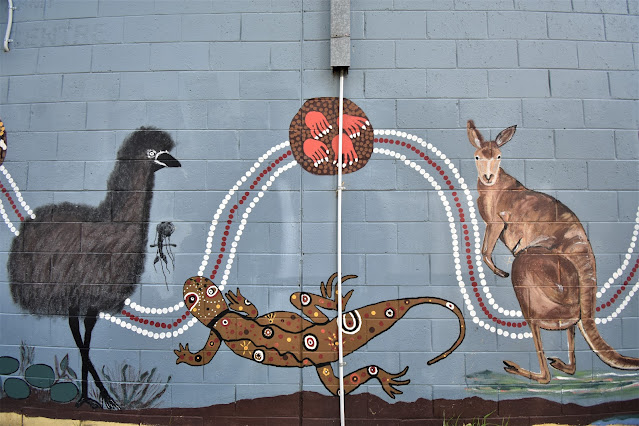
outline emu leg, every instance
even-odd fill
[[[103,407],[100,403],[88,397],[88,374],[89,370],[88,349],[86,349],[80,333],[79,319],[76,312],[70,312],[69,319],[69,325],[76,344],[81,354],[82,364],[81,395],[79,399],[76,403],[76,407],[79,407],[85,403],[89,404],[90,407],[94,409]]]
[[[120,409],[118,405],[109,394],[102,382],[94,366],[89,357],[90,343],[93,329],[97,321],[97,313],[90,311],[84,319],[85,330],[84,347],[86,351],[86,364],[83,358],[83,375],[84,373],[84,365],[87,364],[87,368],[93,378],[95,384],[99,389],[101,398],[107,409]]]

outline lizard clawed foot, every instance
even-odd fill
[[[257,310],[250,301],[243,296],[238,287],[235,294],[229,290],[226,294],[226,296],[231,303],[228,305],[230,309],[242,312],[246,312],[252,318],[257,317]],[[251,307],[251,310],[246,308]]]
[[[400,372],[396,374],[392,374],[385,371],[380,368],[377,377],[382,385],[383,389],[391,398],[395,399],[395,394],[402,394],[403,392],[395,388],[395,386],[399,386],[406,385],[410,383],[410,379],[402,380],[396,380],[396,379],[405,375],[408,370],[408,366]]]
[[[338,296],[337,292],[339,287],[336,285],[333,292],[333,282],[337,274],[332,274],[327,283],[321,282],[320,286],[321,294],[324,298],[334,301],[337,307]],[[348,301],[352,295],[354,290],[350,290],[347,294],[342,296],[342,308],[345,308]],[[356,275],[347,275],[342,278],[342,283],[347,280],[352,278],[356,278]]]
[[[189,355],[192,355],[189,349],[189,347],[188,342],[184,347],[180,342],[179,346],[179,350],[173,350],[177,357],[176,362],[176,364],[183,363],[181,362],[186,362],[187,358],[185,358]]]

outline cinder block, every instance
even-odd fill
[[[121,74],[120,93],[120,99],[127,100],[174,100],[178,98],[178,72],[127,72]]]
[[[380,129],[385,128],[394,129],[397,125],[397,119],[396,102],[394,101],[385,99],[381,100],[358,98],[350,99],[361,107],[366,113],[374,129]]]
[[[298,99],[301,97],[300,80],[301,77],[299,71],[270,71],[268,72],[241,72],[239,78],[239,87],[241,99]]]
[[[427,96],[426,85],[426,74],[425,70],[369,70],[365,72],[365,91],[366,97],[377,98],[422,98]]]
[[[381,222],[387,221],[391,222],[428,221],[428,199],[423,192],[401,191],[366,191],[366,221]]]
[[[594,14],[582,14],[550,13],[547,15],[548,23],[548,34],[551,39],[584,40],[603,40],[605,37],[603,16]]]
[[[419,0],[395,0],[394,5],[394,10],[424,10],[428,11],[441,10],[454,10],[454,0],[425,0],[427,1]]]
[[[84,164],[80,165],[75,161],[49,161],[47,162],[35,161],[30,163],[28,181],[28,190],[75,190],[83,188],[84,172]]]
[[[237,101],[221,100],[208,102],[208,128],[213,129],[269,129],[269,118],[268,103],[265,101],[249,101],[241,100]]]
[[[372,222],[362,223],[352,222],[343,224],[343,234],[345,237],[342,242],[344,252],[353,254],[358,253],[366,254],[371,253],[375,254],[380,253],[397,253],[397,225],[394,223],[370,223]]]
[[[609,77],[611,97],[619,99],[635,99],[639,98],[639,72],[635,71],[612,71],[608,73]]]
[[[271,11],[276,12],[295,12],[302,11],[302,0],[284,0],[280,1],[274,2],[271,5]]]
[[[124,71],[146,71],[150,70],[150,44],[115,44],[113,45],[105,45],[93,46],[92,63],[91,70],[95,72]]]
[[[458,40],[457,45],[458,66],[461,68],[516,68],[518,64],[517,51],[517,42],[513,40]]]
[[[618,129],[636,129],[639,125],[639,112],[637,102],[628,100],[584,100],[584,112],[586,127]]]
[[[389,0],[353,0],[352,4],[351,6],[353,10],[365,10],[363,11],[372,10],[391,10],[393,6],[393,1]]]
[[[396,54],[395,65],[400,68],[456,68],[456,45],[454,41],[450,40],[399,40],[395,42],[396,48]]]
[[[115,158],[117,146],[116,148],[115,132],[109,131],[96,132],[80,131],[64,132],[59,134],[57,146],[57,159],[62,160],[91,161],[107,160]]]
[[[365,38],[365,12],[359,11],[351,11],[351,40],[360,40]]]
[[[539,99],[523,99],[523,112],[524,124],[526,127],[539,128],[584,128],[584,116],[582,104],[581,100],[575,100],[549,99],[545,100]]]
[[[192,15],[182,15],[181,19],[182,25],[182,41],[236,41],[240,39],[241,18],[241,14],[194,14]]]
[[[314,69],[331,70],[330,65],[330,41],[311,41],[304,43],[304,48],[302,52],[302,66],[303,70]]]
[[[74,0],[46,0],[46,6],[44,14],[45,19],[56,19],[77,18],[94,17],[98,15],[98,0],[89,0],[79,3]]]
[[[270,54],[268,46],[262,43],[213,42],[210,46],[210,68],[213,70],[263,70],[268,68],[270,61]]]
[[[615,148],[613,131],[603,130],[555,130],[555,153],[557,158],[579,158],[590,159],[594,158],[607,159],[611,159],[615,158]]]
[[[59,47],[48,47],[40,48],[37,67],[38,73],[63,73],[86,72],[90,71],[91,67],[91,46],[63,46]]]
[[[57,160],[56,153],[58,149],[58,134],[51,132],[15,132],[9,127],[10,123],[4,123],[10,136],[10,156],[21,161],[34,161]]]
[[[522,108],[520,99],[472,99],[464,100],[460,100],[460,117],[472,117],[483,126],[488,127],[503,127],[522,123]]]
[[[547,39],[546,13],[506,11],[504,12],[488,12],[488,35],[490,38],[503,39]]]
[[[30,21],[43,20],[44,16],[45,4],[45,0],[38,0],[36,1],[21,3],[19,5],[13,4],[17,8],[14,14],[14,22],[26,22]]]
[[[15,25],[12,30],[12,37],[15,41],[11,45],[13,54],[13,48],[22,48],[68,45],[69,33],[69,20],[54,20],[52,21],[40,21],[24,22],[19,25]],[[83,19],[78,21],[84,21]]]
[[[618,216],[617,201],[617,192],[613,191],[598,191],[594,192],[588,191],[558,191],[557,198],[572,210],[582,222],[602,222],[617,221]]]
[[[615,133],[615,141],[617,158],[630,160],[631,159],[639,159],[639,144],[637,132],[633,130],[617,130]]]
[[[427,95],[431,98],[480,98],[487,97],[488,93],[488,88],[487,71],[483,70],[427,70]]]
[[[98,12],[99,16],[121,16],[144,15],[149,13],[149,5],[144,3],[133,2],[101,1],[99,4]]]
[[[365,32],[365,37],[370,40],[373,39],[383,40],[396,39],[422,39],[426,37],[426,13],[415,11],[408,12],[400,11],[381,11],[377,12],[368,12],[365,16],[366,23]]]
[[[302,60],[300,56],[301,46],[301,42],[279,42],[277,43],[272,43],[270,47],[270,69],[275,71],[286,70],[300,70]]]
[[[0,77],[0,102],[1,104],[5,104],[8,102],[7,97],[8,99],[9,78],[10,77],[6,77],[2,76],[4,77]]]
[[[573,0],[573,10],[576,12],[598,13],[611,14],[625,14],[628,12],[628,8],[626,0]]]
[[[181,25],[181,21],[174,16],[160,15],[150,15],[146,14],[142,16],[129,16],[124,18],[124,38],[128,43],[151,42],[170,42],[180,40]]]
[[[550,96],[548,71],[544,70],[529,70],[516,69],[512,70],[488,70],[489,97],[494,97],[507,98],[511,97],[518,98],[541,98]]]
[[[552,96],[559,98],[609,98],[609,93],[608,76],[606,72],[602,71],[566,70],[550,70],[550,81]]]
[[[458,127],[459,121],[459,110],[458,101],[454,100],[437,99],[421,100],[408,100],[402,99],[397,101],[398,127],[402,129],[445,128],[454,128]]]
[[[572,11],[572,5],[571,0],[515,0],[515,9],[525,10],[542,11],[569,12]]]
[[[374,68],[395,68],[395,42],[383,40],[353,40],[351,43],[351,53],[352,57],[350,69],[362,69],[364,70]]]
[[[428,38],[435,39],[480,39],[487,38],[487,17],[486,12],[462,11],[436,11],[427,13],[427,32]]]
[[[66,101],[88,101],[111,100],[117,100],[120,95],[120,74],[102,73],[93,73],[89,74],[68,74],[63,76],[62,95],[62,99]]]
[[[239,151],[239,136],[237,131],[188,130],[178,130],[176,136],[176,153],[180,159],[201,159],[214,157],[217,159],[236,159],[240,158]]]
[[[518,41],[519,55],[519,66],[527,68],[548,68],[552,69],[561,68],[578,68],[577,42],[561,41],[550,41],[538,40],[532,41],[522,40]]]
[[[271,13],[249,14],[242,14],[242,28],[241,39],[248,41],[296,41],[301,40],[302,35],[300,13]]]
[[[126,129],[134,129],[147,123],[146,106],[146,102],[128,101],[120,101],[118,102],[89,102],[87,105],[87,115],[86,124],[88,129],[105,130]]]
[[[62,37],[59,44],[73,44],[77,45],[96,44],[119,43],[123,43],[124,26],[124,22],[123,18],[115,17],[102,17],[104,18],[70,19],[68,22],[68,27],[61,33],[54,37]]]
[[[209,43],[199,42],[187,42],[185,43],[155,43],[151,44],[151,55],[150,64],[152,70],[209,70]]]
[[[31,113],[31,105],[27,104],[4,104],[0,106],[0,117],[4,122],[8,132],[28,131],[29,129]]]
[[[554,161],[536,160],[526,160],[525,163],[526,186],[531,189],[543,191],[554,190],[577,190],[594,189],[588,185],[589,174],[587,165],[585,161],[559,160]]]
[[[397,237],[398,253],[411,253],[415,254],[432,253],[446,253],[450,254],[451,246],[451,238],[450,229],[445,222],[431,222],[403,222],[397,224]]]
[[[35,74],[38,61],[38,49],[15,49],[11,51],[11,55],[3,55],[2,63],[0,61],[0,71],[3,76]]]
[[[513,9],[513,2],[510,0],[455,0],[455,10],[480,10],[482,11],[487,10],[509,10]]]
[[[205,99],[209,100],[218,99],[239,99],[239,74],[236,72],[202,72],[197,71],[193,72],[179,72],[179,99]]]
[[[282,141],[288,137],[288,131],[292,117],[296,114],[300,106],[300,101],[299,100],[273,100],[268,102],[269,113],[270,117],[270,129],[282,129],[281,136]]]
[[[602,42],[578,42],[579,64],[579,68],[584,69],[622,70],[633,70],[634,66],[632,54],[632,44],[628,43]]]
[[[33,104],[31,108],[31,122],[30,129],[36,131],[75,130],[83,130],[85,127],[87,111],[86,103],[82,102],[59,102],[57,103],[43,103]]]
[[[165,129],[203,129],[207,128],[207,102],[203,100],[199,101],[165,101],[147,102],[147,122],[161,127]]]
[[[48,102],[54,102],[60,100],[62,88],[62,75],[44,75],[14,76],[10,77],[10,81],[8,98],[10,103],[25,103]]]
[[[238,13],[261,12],[266,12],[269,10],[270,4],[266,3],[261,0],[240,0],[232,2],[227,2],[223,0],[214,0],[213,5],[213,9],[215,13]]]
[[[588,227],[589,238],[591,242],[593,250],[598,256],[608,254],[619,254],[619,241],[627,241],[629,238],[629,227],[627,224],[610,222],[604,222],[602,223],[590,223]],[[635,168],[635,177],[637,172]]]
[[[639,16],[633,15],[607,15],[604,17],[606,28],[606,40],[614,41],[637,42],[639,31]]]
[[[214,10],[213,2],[206,0],[196,0],[186,3],[177,3],[170,0],[157,0],[154,4],[154,12],[157,14],[167,14],[171,15],[186,14],[204,14],[213,12]]]
[[[330,13],[326,11],[321,11],[319,12],[307,12],[303,14],[303,31],[304,40],[326,40],[330,38]]]

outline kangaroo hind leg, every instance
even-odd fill
[[[550,365],[552,367],[563,372],[571,375],[575,373],[576,369],[575,346],[574,340],[575,338],[575,326],[573,325],[567,329],[569,360],[568,365],[556,357],[549,357]]]
[[[530,323],[530,326],[537,353],[541,371],[537,373],[524,369],[514,362],[508,361],[503,361],[505,365],[504,370],[509,373],[519,375],[536,381],[543,384],[549,383],[551,375],[546,360],[543,348],[539,326]]]

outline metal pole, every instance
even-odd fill
[[[343,164],[342,155],[343,109],[343,93],[344,71],[340,69],[340,85],[339,106],[338,161],[337,165],[338,169],[337,178],[337,276],[338,282],[337,286],[338,322],[337,320],[338,330],[339,376],[340,420],[341,426],[345,426],[344,393],[344,380],[343,343],[342,322],[343,318],[342,297],[342,192],[344,188],[342,180],[342,172]]]

